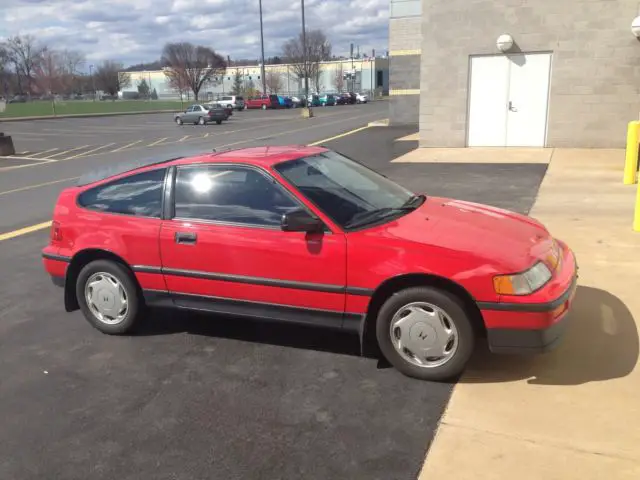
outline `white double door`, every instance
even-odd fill
[[[484,146],[545,147],[551,60],[551,54],[542,53],[538,54],[522,54],[491,56],[479,56],[471,58],[468,137],[468,146]]]

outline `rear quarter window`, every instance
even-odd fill
[[[160,218],[162,209],[162,199],[164,179],[167,169],[163,168],[133,175],[89,189],[79,195],[77,205],[87,209],[102,212],[144,217]]]

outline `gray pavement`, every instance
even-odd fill
[[[246,320],[156,311],[136,337],[108,337],[97,332],[77,313],[65,314],[60,291],[51,284],[41,268],[40,249],[47,243],[47,233],[43,231],[0,242],[0,260],[5,274],[0,281],[0,411],[4,420],[0,435],[0,478],[121,479],[324,479],[408,480],[416,478],[450,394],[451,385],[412,381],[377,360],[357,357],[357,338],[320,330]],[[388,162],[412,145],[394,140],[414,131],[409,127],[374,127],[326,144],[380,170],[397,181],[417,190],[498,204],[520,211],[528,211],[544,172],[537,165],[477,168],[469,166],[396,165]],[[65,182],[36,187],[32,185],[79,175],[85,170],[123,157],[119,154],[106,154],[0,172],[0,232],[49,219],[53,201]],[[288,127],[267,125],[223,140],[241,146],[264,143],[312,143],[378,119],[384,109],[371,104],[360,110],[322,112],[308,130],[307,123],[296,119]],[[211,146],[203,140],[190,146]]]

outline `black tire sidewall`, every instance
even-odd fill
[[[401,291],[393,295],[383,304],[378,315],[376,323],[376,335],[379,347],[385,358],[398,370],[405,375],[422,380],[439,381],[447,381],[453,379],[462,373],[474,349],[475,337],[472,324],[460,301],[452,294],[446,291],[430,287],[412,287]],[[389,329],[392,318],[399,309],[412,302],[427,302],[442,308],[455,324],[458,332],[458,349],[450,361],[441,366],[430,368],[418,367],[405,360],[395,349],[390,338]]]
[[[137,285],[126,268],[118,263],[107,260],[96,260],[89,263],[83,267],[78,276],[76,284],[76,295],[81,310],[85,317],[95,328],[104,333],[109,334],[123,334],[132,330],[136,323],[141,304],[139,290]],[[85,285],[90,276],[98,272],[103,272],[111,274],[118,279],[125,289],[128,301],[128,311],[124,320],[116,325],[105,324],[96,318],[88,307],[84,294]]]

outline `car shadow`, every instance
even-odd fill
[[[546,354],[527,356],[495,355],[490,353],[485,344],[479,345],[465,373],[460,379],[460,383],[493,383],[526,380],[529,384],[540,385],[577,385],[625,377],[633,371],[638,361],[639,349],[639,339],[636,324],[631,313],[622,301],[610,293],[596,288],[579,286],[575,298],[573,306],[568,319],[569,325],[562,343],[554,350]]]
[[[136,329],[135,336],[147,336],[168,335],[182,333],[278,346],[360,357],[360,345],[358,335],[353,333],[273,321],[267,321],[260,319],[243,318],[168,309],[152,309],[145,321]],[[391,368],[390,364],[383,359],[369,358],[377,363],[377,368],[382,369]]]

